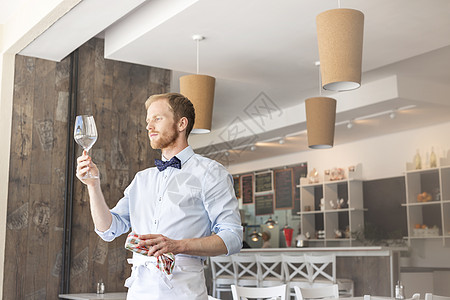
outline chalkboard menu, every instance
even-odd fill
[[[293,187],[294,184],[293,179],[293,168],[288,168],[286,169],[274,170],[275,184],[275,209],[292,209],[294,205],[293,202],[294,195],[293,192],[294,188]]]
[[[267,194],[263,195],[259,195],[255,196],[255,215],[262,215],[273,214],[274,211],[273,206],[273,202],[274,202],[273,198],[273,194]]]
[[[255,174],[255,193],[262,192],[272,191],[272,171],[267,172]]]
[[[293,179],[294,197],[294,207],[292,211],[292,215],[297,215],[297,212],[301,211],[300,210],[300,190],[301,189],[296,186],[299,185],[301,176],[302,177],[307,177],[307,164],[306,162],[304,163],[299,164],[301,165],[295,166],[293,167],[294,181]]]
[[[242,194],[242,200],[243,204],[249,204],[253,203],[253,174],[248,174],[246,175],[242,175],[241,178],[242,190],[241,188]]]
[[[238,176],[233,176],[234,187],[236,199],[237,198],[239,199],[241,197],[240,194],[240,177]]]

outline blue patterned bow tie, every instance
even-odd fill
[[[166,169],[166,168],[170,166],[179,169],[181,169],[181,161],[175,156],[168,161],[164,161],[157,159],[155,159],[155,164],[159,171],[162,171]]]

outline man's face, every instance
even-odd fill
[[[146,128],[148,131],[151,147],[154,149],[164,149],[173,145],[174,145],[179,135],[176,122],[174,120],[174,115],[166,99],[160,99],[152,103],[147,110],[147,116],[146,120],[147,124]]]

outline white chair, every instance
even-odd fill
[[[350,279],[346,279],[336,278],[336,257],[334,254],[328,255],[322,255],[318,256],[310,255],[305,254],[305,259],[308,265],[309,269],[309,276],[311,287],[320,287],[334,284],[338,284],[340,296],[345,296],[354,297],[354,282]]]
[[[282,268],[282,259],[281,255],[265,255],[257,254],[256,257],[258,269],[258,286],[260,287],[275,286],[284,284],[284,276]]]
[[[233,300],[248,300],[248,298],[257,298],[268,299],[266,298],[275,299],[286,300],[286,285],[277,286],[273,287],[243,287],[232,285],[231,287],[233,298]]]
[[[224,291],[231,292],[231,285],[235,283],[235,279],[232,259],[231,256],[216,256],[214,257],[210,257],[210,262],[212,275],[213,287],[213,292],[212,296],[215,297],[220,298],[220,293]]]
[[[288,291],[290,296],[295,296],[295,292],[291,289],[296,286],[301,287],[311,287],[310,284],[308,266],[305,260],[305,256],[303,254],[299,255],[282,254],[282,264],[284,275],[285,282],[288,286]]]
[[[233,265],[234,273],[234,284],[238,286],[243,286],[258,287],[258,278],[256,256],[254,255],[242,255],[236,254],[232,256]]]
[[[301,288],[297,286],[294,287],[296,298],[298,300],[311,299],[330,298],[334,298],[338,299],[339,297],[339,289],[337,284],[333,284],[335,285],[331,285],[315,288]]]
[[[442,296],[434,295],[431,293],[426,293],[425,296],[425,300],[450,300],[450,297],[446,296]]]

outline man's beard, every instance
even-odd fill
[[[179,135],[176,124],[175,123],[172,129],[174,129],[170,132],[169,132],[163,136],[160,131],[157,135],[159,136],[157,140],[150,140],[150,144],[153,149],[164,149],[174,144]]]

